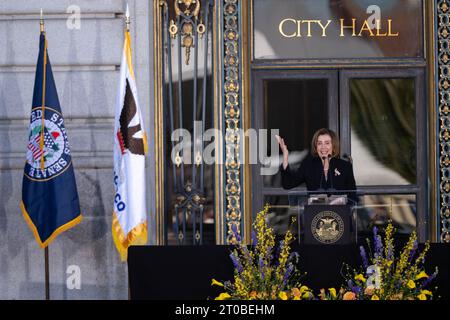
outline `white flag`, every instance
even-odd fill
[[[137,90],[131,56],[131,43],[129,31],[126,31],[120,74],[120,81],[115,110],[114,143],[114,177],[115,191],[113,215],[112,230],[113,239],[123,261],[127,261],[127,250],[130,245],[147,244],[147,225],[145,195],[145,157],[147,146],[146,136],[138,101]]]

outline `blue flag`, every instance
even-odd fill
[[[45,33],[41,32],[40,41],[39,55],[37,64],[29,129],[27,157],[24,170],[21,208],[25,219],[32,230],[37,241],[41,248],[45,248],[61,233],[79,223],[82,218],[80,211],[79,202],[73,167],[70,154],[69,144],[50,63],[47,52],[47,43]]]

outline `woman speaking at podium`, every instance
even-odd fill
[[[303,183],[306,183],[306,187],[308,191],[322,191],[325,193],[333,193],[333,191],[346,190],[347,197],[355,203],[357,202],[356,189],[352,165],[350,162],[340,159],[339,154],[339,140],[336,134],[330,129],[322,128],[315,132],[311,142],[311,155],[307,157],[301,164],[298,170],[291,169],[288,164],[289,152],[283,138],[276,136],[283,154],[283,161],[281,169],[282,183],[283,188],[288,189],[294,188]],[[355,190],[352,192],[348,191]]]

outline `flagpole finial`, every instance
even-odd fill
[[[129,31],[130,31],[130,16],[128,3],[127,2],[126,13],[126,30]]]
[[[45,30],[44,25],[43,10],[41,7],[40,12],[40,31],[42,34]]]

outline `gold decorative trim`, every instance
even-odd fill
[[[254,30],[253,26],[254,26],[253,7],[253,1],[255,0],[246,0],[250,2],[250,8],[248,13],[247,13],[250,17],[250,19],[249,24],[250,22],[249,29],[249,43],[250,55],[249,59],[250,63],[250,67],[254,60],[254,35],[253,30]]]
[[[251,80],[250,50],[252,38],[250,35],[249,20],[250,16],[249,11],[252,0],[242,0],[241,10],[242,24],[242,72],[241,76],[242,82],[242,98],[243,120],[243,128],[246,133],[251,127]],[[251,175],[250,154],[248,139],[247,137],[243,142],[244,146],[245,159],[243,185],[244,197],[243,195],[244,221],[244,241],[247,245],[251,243],[251,232],[253,219],[252,210],[252,192]]]
[[[430,234],[430,240],[433,242],[437,242],[437,218],[438,214],[437,207],[437,192],[436,188],[437,184],[437,168],[436,170],[437,156],[438,151],[436,143],[437,139],[436,132],[436,126],[437,122],[436,117],[436,88],[435,81],[436,77],[435,66],[435,37],[436,37],[434,29],[435,23],[435,8],[434,1],[429,1],[424,4],[425,20],[424,27],[425,25],[424,36],[426,49],[425,54],[427,62],[427,69],[428,73],[427,85],[428,99],[427,103],[428,107],[427,110],[429,115],[428,122],[429,148],[428,152],[429,156],[429,170],[428,174],[431,180],[429,212],[430,222],[429,228]]]
[[[243,231],[242,224],[242,201],[241,192],[242,172],[240,160],[241,154],[241,142],[239,138],[240,129],[242,125],[242,113],[243,103],[239,76],[242,75],[242,54],[241,41],[242,33],[240,29],[241,25],[241,7],[242,3],[238,0],[223,0],[222,4],[223,8],[223,15],[221,18],[223,25],[223,45],[222,49],[224,53],[223,60],[223,94],[225,98],[225,103],[220,106],[224,110],[225,134],[225,202],[226,206],[224,235],[226,244],[234,244],[240,240]],[[233,234],[232,225],[236,226],[237,234]]]
[[[214,64],[215,68],[214,77],[214,122],[215,128],[219,130],[219,132],[223,132],[223,127],[222,123],[223,115],[222,104],[223,106],[222,89],[222,79],[221,75],[222,67],[222,55],[223,49],[221,45],[222,41],[222,37],[223,23],[221,18],[222,16],[222,5],[217,5],[216,13],[213,18],[213,25],[218,27],[212,29],[214,30],[213,39],[218,39],[214,44]],[[223,204],[225,200],[224,193],[224,172],[222,163],[223,155],[223,142],[220,138],[215,142],[216,152],[215,179],[215,200],[216,244],[225,245],[224,231],[224,223],[225,217]]]
[[[440,205],[439,212],[440,224],[439,222],[440,234],[440,242],[450,243],[450,177],[448,173],[450,169],[450,71],[450,49],[448,45],[448,37],[450,29],[450,8],[448,0],[438,0],[437,5],[437,13],[438,21],[437,32],[438,56],[437,60],[439,87],[439,118],[440,122],[439,133],[439,171],[440,173],[439,180],[440,195],[439,199]]]
[[[426,67],[427,65],[425,61],[409,61],[411,62],[391,61],[363,60],[359,59],[358,61],[335,61],[329,60],[325,61],[313,60],[306,60],[299,62],[291,62],[271,61],[271,64],[252,64],[251,68],[252,70],[277,69],[299,69],[297,70],[306,69],[337,69],[341,68],[350,69],[373,68],[389,68],[393,67],[397,68],[420,67]]]
[[[166,1],[163,0],[159,1],[154,1],[153,12],[153,28],[154,62],[154,117],[155,171],[155,217],[156,245],[164,245],[164,164],[163,160],[164,155],[161,151],[163,148],[163,107],[162,90],[163,86],[162,79],[162,52],[161,15],[162,14],[161,7],[167,5]]]

